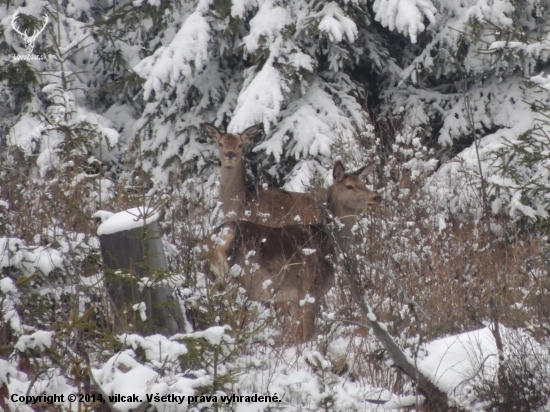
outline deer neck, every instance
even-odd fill
[[[220,188],[219,201],[222,201],[222,209],[228,220],[236,220],[242,217],[244,212],[246,196],[246,179],[244,162],[241,162],[232,167],[221,167]]]
[[[328,202],[328,208],[334,218],[338,218],[339,222],[344,226],[340,227],[339,234],[346,245],[350,245],[353,238],[352,230],[357,222],[357,211],[354,209],[347,208],[336,200],[329,194]]]

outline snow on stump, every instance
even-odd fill
[[[100,241],[101,254],[105,267],[105,283],[111,303],[112,320],[115,333],[119,334],[135,330],[146,333],[153,332],[162,332],[172,335],[180,331],[179,325],[183,325],[183,318],[177,302],[173,297],[169,285],[157,284],[157,280],[164,279],[168,267],[157,223],[159,215],[146,208],[140,207],[114,214],[103,211],[97,212],[94,216],[103,220],[97,231]]]

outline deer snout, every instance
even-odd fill
[[[235,152],[228,152],[224,155],[230,160],[232,160],[237,156]]]
[[[383,198],[379,195],[376,195],[374,198],[374,199],[377,203],[381,203],[382,199]]]

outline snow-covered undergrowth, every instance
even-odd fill
[[[410,381],[393,368],[381,344],[367,330],[347,322],[365,323],[351,296],[341,267],[335,285],[322,302],[324,314],[317,319],[318,338],[306,344],[294,346],[289,323],[276,308],[249,301],[237,281],[221,281],[211,274],[201,258],[201,239],[217,225],[216,191],[205,190],[205,182],[189,180],[174,188],[156,182],[149,192],[150,204],[165,204],[159,221],[169,255],[171,284],[185,314],[185,329],[173,337],[132,332],[116,337],[109,330],[96,237],[67,230],[66,223],[46,213],[35,214],[47,228],[31,239],[42,244],[36,247],[10,214],[10,231],[19,236],[1,238],[0,261],[7,276],[1,280],[2,322],[6,360],[2,364],[2,378],[10,394],[37,396],[92,391],[119,410],[127,410],[146,400],[159,411],[208,410],[216,400],[218,410],[346,410],[380,411],[379,401],[394,405],[421,401]],[[467,180],[460,180],[461,186],[441,184],[440,174],[430,176],[436,166],[432,151],[422,144],[414,129],[403,129],[389,146],[383,165],[376,153],[384,153],[384,142],[373,140],[361,153],[340,150],[342,160],[352,169],[372,160],[380,162],[369,178],[369,185],[384,197],[382,210],[366,213],[357,228],[357,243],[350,255],[369,304],[394,338],[448,396],[450,401],[466,410],[498,410],[503,393],[498,366],[503,365],[509,382],[521,382],[525,376],[537,375],[520,399],[540,409],[547,390],[544,383],[549,371],[538,360],[547,355],[532,337],[543,339],[549,324],[543,282],[543,244],[538,237],[514,233],[514,222],[507,218],[481,215],[479,187]],[[499,314],[506,357],[503,364],[495,358],[495,341],[488,329],[460,336],[464,330],[473,330],[493,318],[495,305]],[[77,227],[90,225],[71,218],[70,209],[59,205],[54,211]],[[57,410],[78,410],[76,403],[58,402]],[[278,396],[266,402],[231,396]],[[23,404],[4,399],[10,410],[26,410]],[[71,185],[61,182],[54,193],[63,193]],[[117,199],[114,184],[105,199]],[[526,354],[518,349],[532,347],[533,361]],[[132,402],[116,396],[138,395]],[[460,182],[456,174],[449,174],[450,183]],[[12,197],[9,202],[23,202],[25,197]],[[362,136],[375,139],[369,130]]]

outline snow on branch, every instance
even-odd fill
[[[514,12],[514,7],[509,0],[499,0],[489,1],[481,0],[478,4],[471,8],[464,14],[467,19],[475,18],[479,20],[486,20],[496,25],[506,27],[513,27],[514,21],[506,15]]]
[[[272,2],[266,1],[261,7],[256,15],[250,22],[250,34],[242,39],[249,53],[253,53],[259,49],[262,38],[266,37],[269,41],[269,44],[273,42],[275,38],[279,36],[282,30],[287,26],[292,24],[293,20],[288,10],[279,6],[274,7]]]
[[[323,16],[318,26],[319,30],[326,33],[332,42],[341,42],[345,36],[353,43],[357,37],[358,33],[357,27],[354,21],[347,17],[341,8],[334,1],[325,5],[319,15]]]
[[[353,143],[353,131],[357,128],[362,128],[366,126],[366,119],[360,116],[361,108],[357,101],[349,97],[349,90],[341,90],[339,86],[318,76],[312,81],[309,89],[302,98],[292,101],[281,114],[281,119],[268,139],[255,147],[254,151],[263,151],[274,158],[275,162],[280,163],[284,150],[298,162],[286,179],[285,189],[301,191],[309,185],[311,179],[319,169],[318,161],[312,159],[330,158],[333,145],[338,142]],[[336,98],[340,104],[334,103]],[[342,74],[338,77],[346,77]]]
[[[258,73],[256,73],[257,66],[247,69],[244,75],[245,79],[245,85],[237,100],[237,106],[235,110],[233,118],[228,128],[229,132],[239,132],[256,123],[263,123],[267,133],[270,129],[270,125],[277,123],[281,108],[285,98],[284,94],[289,92],[290,90],[284,78],[281,74],[273,65],[273,59],[271,56]]]
[[[231,16],[235,18],[243,18],[248,10],[258,5],[258,0],[232,0],[231,12]]]
[[[550,78],[547,74],[545,77],[543,72],[539,75],[533,76],[529,80],[536,84],[540,87],[547,90],[550,90]]]
[[[208,23],[201,11],[196,11],[187,18],[169,46],[159,48],[153,55],[142,60],[134,69],[137,74],[146,79],[144,86],[144,99],[148,100],[152,92],[160,93],[164,89],[164,85],[168,82],[173,88],[182,77],[192,77],[203,70],[208,61],[208,43],[210,39],[210,28]]]
[[[550,52],[550,40],[545,39],[540,42],[528,43],[516,41],[495,41],[489,45],[488,50],[515,50],[520,51],[528,55],[539,58],[543,52]]]
[[[431,23],[435,23],[435,17],[436,9],[433,5],[430,0],[375,0],[373,7],[376,14],[375,19],[388,28],[410,36],[412,42],[416,44],[417,35],[425,29],[423,22],[425,16]]]
[[[335,137],[333,131],[338,125],[338,118],[343,115],[334,104],[332,98],[321,87],[321,82],[317,79],[312,83],[311,87],[303,97],[297,101],[290,104],[287,110],[288,114],[279,122],[275,131],[269,139],[256,147],[255,151],[265,150],[268,155],[273,155],[276,162],[280,161],[285,143],[292,134],[296,135],[295,143],[291,154],[297,159],[310,155],[315,156],[319,155],[330,156],[330,147]]]

